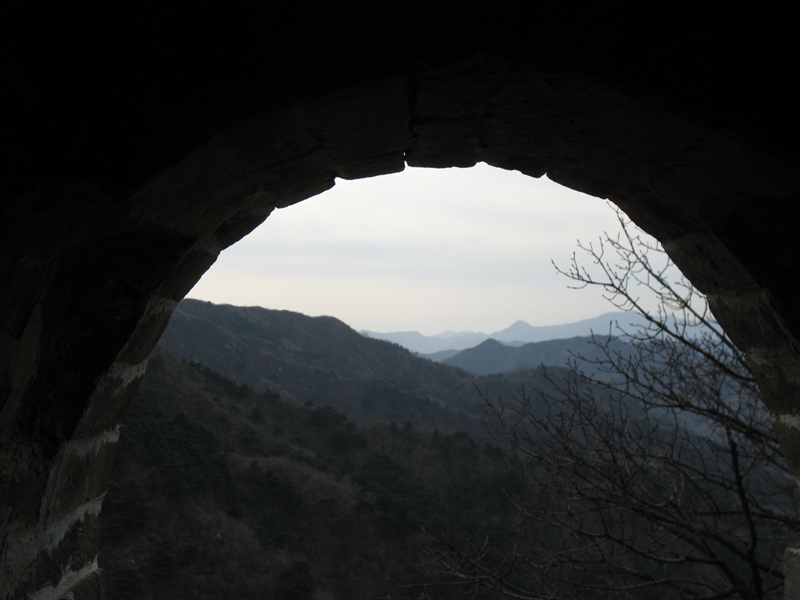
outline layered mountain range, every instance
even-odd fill
[[[425,355],[436,360],[441,360],[453,355],[458,351],[474,347],[489,339],[508,345],[515,346],[542,341],[599,335],[613,335],[621,329],[628,330],[646,324],[645,319],[636,313],[609,312],[596,317],[562,325],[534,326],[519,320],[507,328],[490,334],[477,332],[459,332],[447,331],[430,337],[415,331],[407,331],[382,333],[363,329],[362,334],[369,337],[394,342],[414,352]]]
[[[186,361],[200,363],[234,381],[259,390],[270,390],[299,401],[332,407],[358,421],[385,421],[408,422],[415,426],[452,431],[460,429],[479,436],[484,409],[474,390],[475,377],[494,373],[519,374],[504,378],[504,392],[511,382],[521,383],[532,374],[523,372],[541,366],[561,367],[577,355],[593,358],[599,351],[588,336],[509,346],[489,338],[440,362],[416,355],[396,342],[392,343],[362,335],[334,317],[309,317],[295,312],[215,304],[194,300],[185,300],[178,306],[159,344],[173,355]],[[607,333],[611,319],[607,316],[570,327],[534,328],[518,324],[506,331],[526,332],[588,330],[603,323]]]

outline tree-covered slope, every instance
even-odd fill
[[[117,460],[103,510],[103,538],[100,558],[110,598],[376,598],[391,593],[393,598],[417,598],[419,577],[413,566],[426,539],[420,526],[448,512],[448,490],[458,499],[458,519],[480,534],[504,529],[504,475],[488,449],[464,435],[418,430],[408,424],[356,424],[334,409],[288,402],[275,393],[237,384],[201,365],[179,360],[158,349],[122,431]]]
[[[468,375],[459,369],[417,357],[396,344],[366,338],[332,317],[310,317],[297,313],[252,307],[245,308],[186,300],[180,304],[162,337],[161,344],[176,356],[201,363],[235,381],[255,388],[276,390],[286,395],[335,408],[357,421],[409,421],[412,425],[447,430],[465,430],[479,435],[482,410],[474,394],[469,393]]]

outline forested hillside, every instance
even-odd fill
[[[460,369],[417,357],[398,345],[364,337],[340,321],[331,317],[309,317],[295,312],[268,310],[257,307],[237,307],[185,299],[178,307],[160,343],[175,356],[204,364],[234,381],[261,390],[276,390],[286,397],[332,407],[354,420],[365,422],[408,422],[415,426],[453,431],[462,430],[478,436],[484,432],[479,422],[484,410],[471,388],[470,376]]]
[[[794,485],[770,429],[769,416],[752,393],[716,378],[681,347],[639,345],[637,352],[616,342],[595,346],[599,363],[585,367],[591,375],[555,366],[479,375],[418,358],[395,344],[364,338],[336,319],[189,301],[182,303],[156,351],[123,429],[102,517],[103,536],[100,559],[111,598],[426,599],[477,598],[634,598],[645,587],[650,598],[731,597],[780,598],[782,587],[780,553],[800,530],[789,489]],[[521,351],[552,365],[576,343],[568,340],[533,345]],[[497,364],[510,360],[501,347]]]
[[[503,539],[508,511],[503,471],[488,447],[464,435],[417,429],[407,423],[359,425],[333,409],[287,402],[271,391],[257,391],[224,378],[204,366],[176,359],[163,350],[157,350],[123,430],[116,464],[103,512],[102,564],[110,598],[282,598],[286,599],[331,598],[418,598],[421,576],[414,567],[428,538],[420,528],[448,514],[450,497],[457,498],[457,521],[477,534]]]

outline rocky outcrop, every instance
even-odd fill
[[[644,23],[634,30],[610,14],[539,14],[536,22],[523,23],[513,15],[402,15],[379,8],[377,14],[278,14],[265,10],[248,15],[125,15],[109,18],[104,29],[67,15],[51,28],[42,18],[17,24],[6,84],[13,93],[5,142],[9,150],[0,206],[0,577],[3,598],[100,598],[96,560],[97,520],[120,426],[151,351],[175,306],[222,250],[251,231],[274,210],[322,192],[340,178],[370,177],[414,166],[469,166],[479,161],[536,177],[545,174],[569,187],[615,201],[642,227],[657,237],[696,286],[708,294],[716,317],[749,357],[777,423],[784,448],[796,470],[800,468],[800,319],[797,312],[799,252],[789,211],[800,195],[795,108],[784,90],[783,56],[793,56],[792,37],[782,38],[779,19],[765,24],[716,16],[714,21]]]

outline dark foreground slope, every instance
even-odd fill
[[[425,539],[420,525],[446,513],[448,488],[458,500],[457,517],[480,536],[504,528],[504,476],[486,448],[462,434],[449,435],[386,424],[358,425],[331,408],[308,407],[281,399],[278,394],[237,384],[198,364],[189,364],[157,349],[122,433],[116,463],[103,512],[103,535],[100,563],[105,572],[109,598],[290,599],[325,598],[417,598],[419,577],[414,566]]]
[[[522,542],[530,545],[534,562],[565,538],[561,520],[543,526],[520,519],[509,498],[535,515],[555,507],[558,516],[575,497],[564,485],[584,472],[565,463],[528,489],[542,465],[531,461],[523,478],[513,467],[518,461],[499,462],[500,451],[472,440],[467,434],[424,429],[375,409],[383,423],[356,422],[330,406],[321,406],[326,386],[314,380],[323,366],[334,369],[329,388],[347,398],[341,390],[353,389],[376,406],[401,413],[416,405],[424,418],[437,415],[452,427],[459,418],[474,424],[476,416],[457,410],[458,402],[477,411],[475,384],[488,400],[513,398],[523,384],[532,404],[524,406],[533,416],[563,422],[562,414],[548,411],[539,394],[567,374],[562,368],[540,369],[475,377],[446,366],[442,372],[387,343],[365,346],[335,319],[313,319],[290,313],[197,304],[198,308],[224,317],[219,325],[202,316],[178,315],[185,321],[169,331],[192,359],[202,355],[246,377],[260,377],[260,390],[227,378],[198,362],[174,357],[161,347],[152,356],[147,375],[122,430],[117,462],[104,506],[101,566],[105,571],[111,598],[266,598],[326,600],[330,598],[461,598],[454,586],[442,585],[439,595],[421,596],[418,583],[436,581],[441,572],[421,574],[416,570],[430,538],[422,531],[445,531],[460,538],[489,544],[496,559]],[[701,430],[673,421],[677,441],[696,451],[705,447]],[[625,435],[639,428],[642,408],[624,401]],[[654,481],[668,481],[671,473],[648,461],[649,452],[636,472],[652,474]],[[513,578],[539,591],[537,574],[524,566]],[[581,445],[583,430],[567,427],[567,449]],[[405,389],[406,395],[374,397],[375,390]],[[437,402],[435,383],[450,394],[448,402]],[[714,502],[737,501],[738,495],[715,494]],[[741,542],[738,528],[723,542]],[[281,361],[284,371],[271,370],[270,361]],[[447,551],[449,540],[443,540],[434,551]],[[627,512],[606,522],[616,527]],[[273,378],[283,377],[281,388],[272,388]],[[633,570],[642,561],[624,557]],[[702,453],[699,464],[718,459]],[[623,444],[624,466],[632,457]],[[601,522],[588,511],[589,525]],[[561,578],[555,592],[571,580]]]

